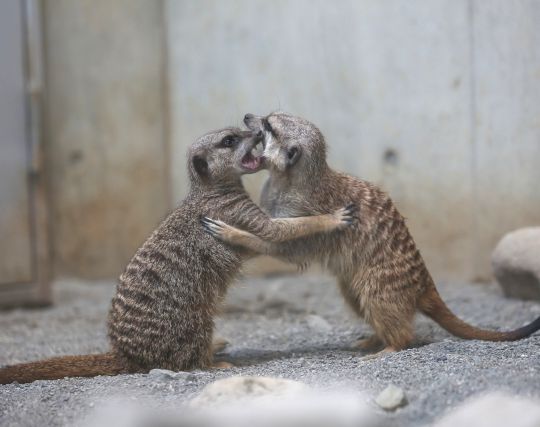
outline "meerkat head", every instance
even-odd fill
[[[327,168],[326,159],[326,146],[323,135],[314,124],[302,118],[281,112],[275,112],[265,116],[256,116],[252,114],[245,114],[244,122],[248,129],[254,132],[262,131],[264,138],[264,157],[265,167],[269,169],[272,174],[286,174],[292,177],[296,176],[304,180],[314,176]]]
[[[243,130],[231,127],[207,133],[199,138],[189,149],[188,157],[190,177],[192,182],[212,185],[236,183],[240,181],[241,175],[254,173],[263,168],[262,154],[263,132],[259,131]]]

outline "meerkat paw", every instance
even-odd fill
[[[213,339],[212,346],[212,353],[217,353],[222,351],[228,346],[229,342],[225,339],[221,337],[217,337]]]
[[[384,349],[376,353],[364,356],[361,359],[362,361],[373,360],[390,353],[393,353],[399,351],[391,347],[385,347]]]
[[[229,235],[233,234],[232,232],[233,228],[223,222],[218,220],[214,220],[210,218],[205,217],[201,219],[201,223],[206,232],[215,237],[221,239],[226,239]]]
[[[377,335],[372,335],[364,339],[361,339],[353,343],[351,347],[363,351],[375,351],[379,349],[384,345],[382,341]]]
[[[233,368],[234,366],[233,364],[228,362],[222,361],[218,362],[215,362],[213,365],[213,369],[226,369]]]
[[[355,203],[351,203],[346,206],[337,210],[333,214],[339,226],[345,227],[351,225],[354,221],[355,217],[354,215],[357,209]]]

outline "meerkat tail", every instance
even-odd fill
[[[57,357],[39,361],[17,364],[0,369],[0,384],[8,384],[14,382],[23,383],[27,383],[39,380],[49,380],[60,379],[66,377],[92,377],[102,375],[117,375],[117,374],[134,372],[134,370],[129,368],[125,362],[113,353],[99,354]]]
[[[420,299],[419,304],[420,311],[431,318],[447,331],[458,337],[465,339],[473,339],[489,341],[515,341],[527,337],[533,333],[540,329],[540,317],[528,324],[520,328],[510,331],[504,332],[485,330],[472,326],[460,319],[453,313],[450,310],[441,298],[433,283],[427,290]]]

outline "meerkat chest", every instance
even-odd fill
[[[273,191],[268,191],[261,201],[262,206],[271,216],[276,218],[293,217],[305,216],[311,214],[306,209],[302,198],[297,194],[293,192],[287,192],[277,189]]]
[[[272,217],[279,218],[287,218],[303,216],[306,215],[301,210],[291,204],[287,203],[288,202],[283,203],[279,203],[279,201],[277,201],[270,206],[269,212]]]

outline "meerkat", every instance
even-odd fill
[[[337,279],[340,290],[349,306],[372,326],[375,335],[355,343],[360,349],[369,351],[382,350],[374,356],[408,348],[413,340],[413,317],[417,311],[424,313],[452,334],[461,338],[495,341],[519,340],[540,329],[540,318],[525,326],[509,332],[483,330],[467,324],[451,312],[442,299],[403,218],[388,195],[371,183],[331,169],[326,162],[326,145],[323,135],[315,125],[304,119],[283,113],[273,113],[265,117],[247,114],[243,120],[249,129],[264,132],[265,143],[264,158],[270,175],[263,188],[260,205],[273,217],[290,217],[312,215],[328,211],[348,201],[354,202],[357,209],[357,220],[350,228],[339,234],[316,235],[280,244],[269,242],[245,230],[230,226],[221,221],[215,221],[210,232],[224,241],[246,247],[255,252],[277,256],[302,265],[310,261],[321,262]]]
[[[153,368],[162,368],[177,371],[213,367],[212,340],[215,316],[229,286],[239,272],[243,260],[250,256],[249,252],[240,248],[234,248],[208,235],[204,230],[208,225],[203,218],[207,216],[218,218],[250,231],[264,239],[278,242],[315,233],[332,231],[349,225],[352,220],[352,205],[323,215],[305,218],[271,219],[250,199],[242,184],[241,176],[261,170],[261,157],[256,155],[255,148],[263,133],[227,128],[206,134],[193,144],[188,153],[190,185],[189,194],[175,211],[169,215],[138,250],[120,277],[108,319],[108,333],[111,349],[105,354],[57,357],[47,360],[10,366],[0,370],[0,385],[16,381],[20,383],[43,379],[55,379],[71,376],[78,377],[146,372]]]

